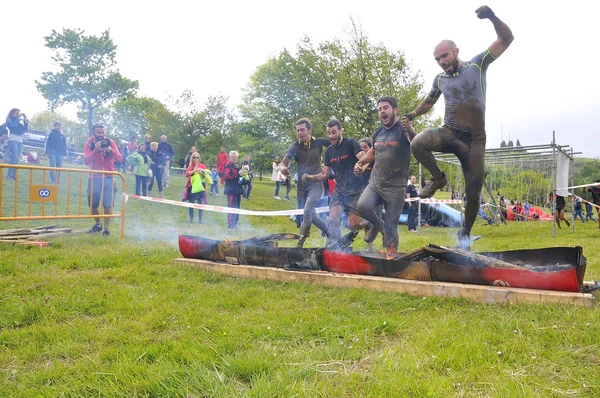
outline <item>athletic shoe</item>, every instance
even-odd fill
[[[458,244],[457,248],[468,251],[470,251],[471,241],[471,240],[470,236],[466,235],[460,230],[457,235],[458,237]]]
[[[419,194],[419,197],[423,199],[430,198],[434,195],[436,191],[446,186],[447,184],[447,179],[445,174],[443,174],[442,178],[438,178],[432,177],[432,181],[430,186],[428,187],[423,188]]]
[[[298,241],[296,245],[296,248],[300,248],[299,249],[303,248],[304,242],[305,244],[306,237],[301,235],[299,240]]]
[[[110,231],[108,229],[104,229],[103,234],[103,236],[107,237],[110,236]]]
[[[279,200],[280,200],[282,199],[278,196],[274,196],[274,199]]]
[[[373,242],[376,238],[378,234],[378,233],[382,231],[371,224],[365,235],[364,240],[365,242],[369,243]]]
[[[102,225],[100,224],[96,224],[86,233],[90,234],[92,233],[101,232],[102,230]]]

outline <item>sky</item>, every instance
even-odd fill
[[[15,106],[30,116],[47,108],[46,101],[36,89],[35,82],[46,71],[53,70],[50,50],[46,48],[44,39],[53,29],[78,28],[96,36],[108,28],[116,45],[118,68],[125,77],[140,81],[139,95],[149,96],[165,102],[169,96],[177,96],[186,89],[192,90],[201,101],[220,93],[229,96],[232,109],[238,104],[251,75],[258,66],[285,49],[293,51],[300,40],[307,35],[314,43],[345,36],[351,17],[360,24],[372,43],[381,43],[392,51],[403,51],[413,70],[422,74],[427,92],[440,70],[433,57],[433,48],[442,39],[454,39],[459,49],[459,57],[466,61],[485,49],[497,38],[491,21],[478,19],[474,11],[483,3],[467,0],[451,3],[434,0],[417,2],[319,1],[308,0],[296,3],[265,0],[217,2],[188,1],[148,2],[108,0],[94,3],[66,0],[46,2],[24,0],[0,24],[3,53],[0,110],[6,113]],[[557,143],[570,146],[583,157],[600,157],[600,140],[596,139],[600,121],[599,80],[596,76],[600,57],[596,51],[597,17],[600,11],[600,1],[576,0],[551,6],[549,2],[505,0],[487,4],[513,31],[515,42],[488,68],[486,126],[488,148],[499,147],[501,140],[519,140],[522,145],[550,144],[555,130]],[[443,97],[433,110],[436,116],[443,116]],[[73,118],[75,108],[71,106],[58,110]]]

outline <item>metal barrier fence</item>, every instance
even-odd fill
[[[117,186],[116,179],[121,178],[121,192],[125,194],[126,185],[125,178],[120,172],[106,171],[23,165],[0,164],[0,221],[37,220],[66,219],[121,218],[121,239],[124,239],[125,223],[125,200],[121,199],[121,213],[102,214],[106,184],[112,184],[110,203],[114,209]],[[95,201],[93,197],[98,188],[100,183],[100,196],[97,201],[100,214],[92,214],[92,207]],[[5,179],[4,169],[14,169],[15,179]],[[50,176],[50,172],[54,173],[57,183],[52,182]],[[19,180],[24,173],[26,177],[25,182]],[[92,175],[103,175],[93,179]],[[92,200],[87,200],[90,194]]]

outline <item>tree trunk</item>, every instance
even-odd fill
[[[88,110],[88,126],[89,136],[93,136],[92,125],[93,127],[93,109],[92,105],[90,101],[89,100],[87,104]]]

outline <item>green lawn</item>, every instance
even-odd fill
[[[116,233],[110,237],[79,235],[53,239],[50,248],[0,245],[0,397],[267,397],[528,396],[600,396],[600,313],[597,308],[580,308],[569,305],[484,305],[461,299],[422,298],[396,294],[232,278],[186,266],[174,266],[173,259],[179,256],[176,237],[181,233],[223,238],[242,238],[276,232],[297,232],[295,223],[284,217],[240,217],[239,229],[233,233],[226,228],[225,215],[205,212],[203,225],[189,225],[186,208],[133,200],[127,203],[126,239],[121,241]],[[577,224],[575,234],[564,228],[553,238],[550,223],[542,222],[487,226],[478,220],[474,232],[484,237],[473,245],[473,251],[502,250],[580,244],[588,260],[587,280],[600,279],[600,230],[597,224]],[[428,243],[455,245],[456,230],[424,228],[419,236],[400,225],[400,250],[408,251]],[[242,208],[272,210],[295,208],[295,202],[273,200],[273,183],[255,181],[252,200],[242,202]],[[60,220],[56,222],[2,222],[0,228],[57,224],[78,229],[91,227],[92,222]],[[175,175],[165,195],[170,199],[180,199],[185,179]],[[324,240],[314,231],[307,245],[321,246]],[[224,197],[209,197],[209,203],[225,205]],[[133,192],[133,180],[129,174],[127,192]],[[355,247],[363,247],[361,233]],[[118,231],[119,221],[114,221],[112,230]]]

